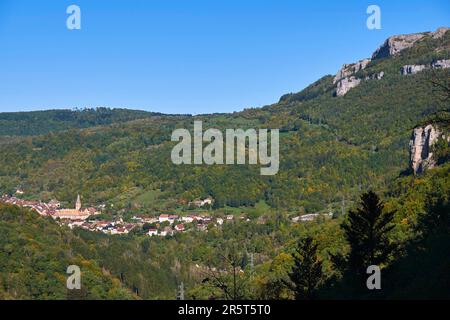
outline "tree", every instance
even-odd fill
[[[374,192],[370,191],[361,196],[360,206],[356,211],[350,210],[348,215],[348,219],[342,226],[344,230],[346,238],[350,246],[350,251],[347,262],[348,270],[358,280],[358,284],[365,285],[365,281],[360,281],[362,277],[366,275],[366,270],[369,265],[381,265],[387,262],[396,247],[388,238],[389,232],[395,227],[392,223],[394,212],[383,212],[384,204]]]
[[[291,282],[288,285],[294,293],[296,300],[309,299],[315,299],[317,291],[323,281],[322,262],[318,257],[317,250],[318,245],[315,243],[311,237],[307,237],[300,240],[295,251],[292,255],[294,261],[294,265],[291,272],[288,274]]]
[[[449,78],[445,73],[440,76],[437,72],[433,70],[431,73],[430,81],[433,87],[433,94],[434,94],[444,103],[449,101],[450,99],[450,82]],[[449,110],[448,109],[448,102],[445,109]]]
[[[207,270],[205,274],[205,277],[202,281],[203,284],[208,285],[212,288],[217,289],[222,293],[224,299],[229,300],[241,300],[246,298],[246,288],[248,280],[247,274],[241,267],[241,265],[244,255],[240,253],[236,245],[232,245],[223,249],[225,253],[224,254],[220,253],[218,255],[222,265],[218,268],[212,266],[209,262],[207,265]]]
[[[415,229],[416,237],[411,238],[405,245],[405,254],[391,264],[384,274],[388,284],[387,291],[387,298],[390,299],[406,298],[411,299],[450,299],[450,275],[448,271],[450,267],[450,219],[450,203],[447,198],[441,194],[428,194],[425,204],[425,211],[420,214]],[[448,186],[446,191],[448,194]]]

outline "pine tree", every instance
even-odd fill
[[[360,207],[355,211],[349,210],[348,219],[343,225],[345,235],[350,245],[350,252],[348,258],[348,267],[350,274],[359,277],[365,276],[367,267],[371,265],[381,265],[386,263],[395,249],[395,245],[389,241],[388,234],[395,226],[391,223],[395,212],[383,212],[384,204],[374,192],[370,191],[361,196]],[[362,286],[366,283],[361,282]]]
[[[296,300],[309,299],[315,299],[317,291],[323,279],[322,264],[317,255],[317,245],[310,236],[303,239],[300,240],[296,249],[295,253],[293,253],[294,265],[291,272],[289,274],[290,282],[288,285],[294,293]]]

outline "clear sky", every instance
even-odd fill
[[[283,93],[296,92],[326,74],[335,74],[343,63],[348,63],[367,57],[390,35],[434,30],[441,26],[450,26],[450,0],[373,1],[287,0],[19,0],[0,0],[0,111],[22,111],[43,109],[105,106],[132,108],[169,113],[204,113],[237,111],[247,107],[258,107],[275,102]],[[369,30],[366,26],[366,8],[371,4],[380,5],[382,30]],[[81,9],[81,30],[68,30],[66,26],[66,7],[76,3]]]

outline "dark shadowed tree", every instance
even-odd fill
[[[357,288],[365,288],[366,271],[368,266],[373,265],[381,266],[387,262],[396,248],[395,244],[390,241],[388,236],[390,231],[394,228],[392,221],[394,216],[394,212],[387,212],[383,210],[384,204],[374,192],[370,191],[361,195],[361,200],[359,206],[356,211],[350,210],[347,221],[342,224],[347,240],[350,246],[350,251],[347,260],[347,270],[346,275],[354,280]]]
[[[210,298],[222,298],[228,300],[241,300],[247,298],[247,289],[249,277],[248,272],[245,272],[241,266],[245,255],[239,248],[239,244],[235,243],[221,248],[218,257],[220,264],[213,264],[213,262],[207,262],[207,268],[204,274],[204,279],[202,280],[202,284],[218,291],[223,295],[218,297],[215,296]]]
[[[292,255],[294,260],[294,265],[291,272],[288,274],[290,280],[287,284],[294,293],[296,300],[310,299],[314,299],[320,286],[323,281],[322,262],[318,257],[317,252],[317,245],[311,237],[307,237],[300,240],[295,251]]]
[[[404,298],[413,299],[449,299],[450,297],[450,221],[450,201],[438,195],[437,198],[431,197],[427,199],[425,212],[421,214],[415,227],[418,236],[410,240],[406,247],[406,253],[389,267],[386,274],[386,281],[389,285],[386,289],[388,290],[387,297],[394,299]]]

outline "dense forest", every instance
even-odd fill
[[[343,96],[336,96],[332,76],[325,76],[299,93],[284,95],[276,104],[229,114],[179,115],[173,116],[117,109],[89,109],[0,114],[0,194],[13,194],[18,189],[24,190],[22,198],[48,201],[56,198],[69,207],[79,192],[85,204],[95,206],[102,204],[107,208],[102,217],[128,219],[137,214],[151,216],[175,212],[180,214],[190,212],[189,202],[199,198],[213,197],[213,207],[203,209],[213,216],[242,215],[250,219],[238,219],[220,226],[208,226],[208,233],[194,230],[163,238],[146,236],[144,230],[134,230],[129,235],[111,236],[76,228],[71,230],[33,212],[11,206],[0,206],[0,297],[11,299],[66,299],[65,268],[70,264],[86,265],[86,291],[76,293],[78,298],[97,299],[115,298],[174,299],[181,282],[186,289],[186,299],[426,298],[449,298],[450,172],[450,144],[443,138],[434,146],[435,168],[414,175],[409,168],[409,142],[414,126],[433,123],[448,136],[450,103],[449,96],[450,69],[428,70],[412,75],[401,75],[400,68],[407,64],[430,64],[436,59],[450,59],[450,31],[438,39],[428,36],[396,56],[372,60],[358,75],[363,77],[384,71],[382,80],[366,80]],[[172,130],[179,128],[193,129],[194,120],[202,120],[204,128],[280,128],[280,170],[276,176],[260,176],[259,166],[243,165],[174,165],[170,160]],[[366,290],[367,264],[375,264],[382,269],[382,290]],[[293,224],[292,218],[309,213],[330,213],[331,218]]]
[[[91,299],[130,299],[137,298],[130,290],[122,286],[118,278],[112,276],[108,271],[100,267],[97,261],[87,258],[90,249],[87,242],[67,230],[63,230],[50,219],[43,218],[35,212],[13,206],[0,204],[0,240],[1,246],[0,253],[0,299],[78,299],[82,298]],[[83,280],[82,289],[74,295],[71,291],[66,289],[67,269],[68,265],[76,265],[81,266],[83,273]]]
[[[36,135],[65,130],[72,128],[85,128],[95,126],[124,122],[144,118],[161,116],[163,114],[136,110],[113,108],[99,107],[97,108],[88,108],[69,110],[51,110],[27,112],[9,112],[0,113],[0,135],[13,136],[27,136]]]

